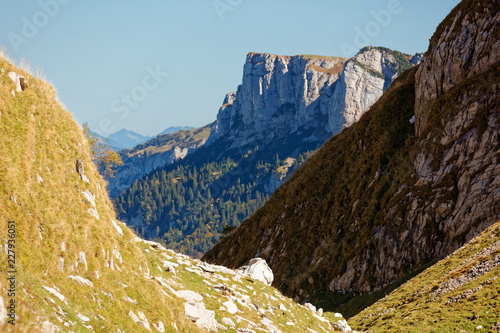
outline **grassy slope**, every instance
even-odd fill
[[[6,220],[14,220],[17,225],[18,317],[19,326],[13,331],[36,331],[35,324],[46,319],[60,325],[55,313],[55,308],[61,307],[67,319],[77,323],[70,328],[75,331],[85,330],[76,318],[76,312],[91,318],[90,324],[96,328],[113,331],[116,323],[122,330],[134,331],[136,325],[126,318],[126,311],[148,306],[148,317],[153,321],[162,320],[167,325],[175,322],[180,329],[189,332],[193,327],[179,312],[172,309],[182,306],[160,295],[158,285],[145,282],[142,277],[131,273],[146,267],[146,258],[130,240],[134,235],[126,229],[124,237],[118,237],[110,221],[115,218],[112,206],[105,192],[105,185],[90,159],[89,148],[80,129],[74,122],[70,114],[57,103],[54,90],[44,81],[31,77],[28,73],[15,68],[5,60],[0,58],[0,67],[6,71],[0,78],[0,109],[2,113],[0,123],[0,215],[2,220],[1,239],[6,239],[7,227]],[[123,273],[105,267],[103,250],[112,252],[115,248],[119,249],[124,261],[120,266]],[[25,75],[30,85],[26,91],[12,95],[14,84],[7,75],[10,70]],[[80,192],[88,190],[96,195],[96,205],[101,220],[94,219],[87,210],[91,207]],[[94,290],[81,286],[69,279],[67,275],[79,275],[94,282]],[[78,157],[83,162],[90,184],[81,181],[75,170],[75,161]],[[41,286],[56,286],[67,299],[67,305],[45,291]],[[2,296],[6,302],[5,277],[6,254],[2,252],[0,261],[2,265]],[[70,266],[78,261],[80,251],[85,253],[88,269],[84,270],[82,263],[71,272]],[[139,300],[139,307],[124,303],[122,295],[128,295]],[[96,320],[97,307],[94,296],[104,301],[98,311],[107,321]],[[64,257],[64,273],[58,270],[59,257]],[[99,290],[111,292],[115,298],[107,300]],[[129,289],[119,285],[120,281],[127,282]],[[66,251],[61,251],[61,242],[65,243]],[[37,174],[44,180],[41,184],[37,180]],[[17,205],[11,198],[17,195]],[[146,295],[158,295],[147,300]],[[100,273],[100,279],[96,278],[95,271]]]
[[[472,331],[481,324],[486,330],[500,320],[500,283],[496,280],[489,280],[500,276],[500,266],[452,291],[435,298],[433,292],[439,289],[442,283],[464,275],[472,266],[490,259],[499,254],[500,250],[497,243],[496,249],[485,255],[476,255],[481,251],[500,241],[500,222],[498,222],[451,255],[439,262],[405,284],[389,295],[351,319],[350,323],[354,329],[364,330],[368,329],[378,332],[410,331],[415,332],[452,332],[462,329]],[[449,300],[467,291],[477,287],[483,284],[483,288],[466,299],[448,304]],[[479,318],[472,319],[475,313]]]
[[[43,322],[50,321],[63,331],[88,332],[84,325],[91,325],[95,331],[112,332],[141,332],[141,327],[129,318],[128,312],[144,312],[150,324],[162,321],[168,332],[197,332],[199,327],[184,318],[184,300],[176,297],[151,277],[172,279],[175,289],[183,287],[204,294],[216,292],[200,281],[200,275],[178,268],[178,277],[160,268],[159,257],[164,256],[145,243],[136,244],[134,234],[119,222],[124,234],[120,235],[112,224],[115,214],[105,191],[105,184],[91,161],[88,145],[80,129],[69,114],[57,102],[54,90],[45,82],[33,77],[0,58],[0,67],[6,71],[0,77],[0,217],[2,221],[0,236],[3,245],[7,238],[7,220],[16,222],[17,325],[3,324],[0,331],[19,332],[39,332]],[[328,329],[328,323],[318,321],[302,307],[292,304],[288,298],[283,300],[303,325],[317,330]],[[14,84],[7,75],[10,70],[25,75],[30,85],[28,89],[13,96]],[[10,300],[5,283],[6,279],[7,255],[1,250],[0,295],[5,303]],[[100,220],[94,218],[88,211],[91,205],[82,194],[86,189],[96,195],[96,205]],[[75,159],[82,159],[90,184],[83,182],[75,171]],[[82,286],[67,276],[80,276],[92,282],[94,287]],[[65,298],[64,303],[42,287],[56,288]],[[277,292],[255,281],[254,287],[270,295]],[[64,272],[58,270],[60,257],[64,258]],[[87,268],[79,259],[82,251],[85,255]],[[252,318],[253,314],[246,310],[240,315]],[[78,318],[79,314],[90,318],[87,323]],[[119,251],[123,261],[112,254],[113,250]],[[126,301],[125,297],[135,300],[137,305]],[[196,265],[192,260],[182,257],[184,261]],[[241,289],[250,282],[245,280],[240,285]],[[220,311],[215,315],[219,319],[224,314]],[[247,327],[243,321],[236,327]],[[275,323],[281,323],[283,319],[276,318]],[[271,301],[258,300],[264,305]],[[207,308],[215,305],[207,302]],[[283,331],[292,330],[286,326]],[[111,259],[115,262],[109,267]],[[219,305],[212,309],[218,311]],[[273,301],[275,307],[280,305]]]

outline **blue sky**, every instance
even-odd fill
[[[57,89],[59,98],[79,123],[88,122],[91,128],[106,135],[125,127],[145,135],[155,135],[170,126],[180,125],[201,126],[213,121],[226,93],[234,91],[241,82],[243,66],[247,52],[264,52],[289,55],[312,54],[339,56],[351,56],[365,44],[387,47],[411,54],[426,51],[429,40],[437,26],[458,2],[457,0],[302,0],[151,0],[147,1],[111,0],[49,0],[29,1],[8,1],[0,15],[0,44],[17,64],[22,58],[43,70],[44,75]]]

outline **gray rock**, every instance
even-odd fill
[[[267,329],[269,333],[281,333],[281,332],[275,324],[271,320],[267,318],[263,318],[261,321],[262,323]]]
[[[215,311],[205,309],[204,303],[195,303],[193,304],[189,303],[185,303],[185,317],[191,320],[196,323],[196,325],[210,332],[218,332],[218,324],[215,318]]]
[[[241,267],[240,270],[242,274],[261,281],[268,285],[272,284],[274,277],[272,270],[269,267],[264,259],[260,258],[255,258],[250,260],[248,266]]]
[[[41,325],[41,329],[42,333],[54,333],[56,332],[56,328],[53,323],[49,322],[51,321],[45,320]]]
[[[154,324],[155,323],[151,324],[160,332],[163,333],[165,332],[165,328],[163,322],[161,321],[159,321],[158,325]]]
[[[304,306],[310,310],[310,311],[315,312],[316,312],[316,307],[310,303],[305,303]]]
[[[80,276],[76,276],[70,275],[67,277],[77,282],[81,285],[84,286],[88,286],[92,288],[93,288],[93,283],[89,280]]]
[[[331,325],[335,330],[339,330],[343,333],[353,332],[352,331],[352,330],[345,319],[340,319],[339,321],[335,322],[330,322]]]
[[[248,328],[239,328],[235,331],[238,333],[255,333],[257,332],[253,330]]]
[[[16,86],[16,90],[17,92],[21,92],[25,90],[29,87],[29,85],[25,77],[18,74],[14,72],[9,72],[8,76],[13,80]]]
[[[65,257],[61,256],[59,258],[59,263],[58,267],[59,271],[63,272],[64,270],[64,258]]]
[[[202,302],[204,297],[196,292],[189,290],[180,290],[175,292],[176,296],[184,299],[190,303],[193,303]]]
[[[76,167],[76,171],[80,176],[80,178],[83,174],[84,176],[84,168],[83,161],[81,159],[77,159],[75,163]]]
[[[60,300],[60,301],[65,302],[65,296],[60,293],[55,289],[50,287],[42,286],[43,288],[56,297]]]
[[[149,331],[151,331],[151,329],[148,322],[143,320],[136,315],[133,311],[129,310],[128,314],[130,318],[131,318],[133,322],[137,323]],[[138,313],[143,315],[140,317],[145,317],[143,313],[140,312]]]
[[[229,318],[225,317],[221,319],[222,323],[225,325],[230,327],[231,328],[235,328],[235,323]]]
[[[235,314],[235,313],[239,312],[239,310],[235,303],[231,300],[229,300],[223,303],[223,304],[227,311],[228,312],[231,314]]]

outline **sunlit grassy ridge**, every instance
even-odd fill
[[[16,221],[16,326],[0,322],[0,332],[38,332],[53,328],[62,331],[85,332],[139,332],[148,330],[131,319],[130,311],[139,316],[143,312],[153,332],[158,330],[152,326],[162,323],[167,332],[197,332],[201,329],[184,315],[185,300],[176,296],[171,290],[188,289],[203,294],[207,309],[215,310],[217,319],[231,315],[219,310],[223,296],[203,281],[201,275],[190,269],[200,263],[170,251],[141,242],[124,224],[114,221],[115,213],[105,190],[105,184],[91,160],[90,148],[80,128],[57,101],[54,89],[48,84],[15,67],[4,59],[0,58],[0,122],[0,209],[2,246],[8,241],[7,221]],[[240,282],[230,282],[236,288],[250,290],[246,285],[252,286],[260,293],[249,297],[263,306],[279,308],[279,302],[287,305],[290,318],[274,310],[265,315],[275,320],[283,332],[294,331],[299,326],[319,331],[330,330],[330,322],[317,320],[310,311],[279,295],[274,289],[259,282],[244,279]],[[8,264],[6,251],[0,251],[0,295],[5,306],[10,300],[6,283]],[[15,85],[8,75],[11,71],[23,75],[29,83],[29,88],[21,92],[14,92]],[[160,260],[169,257],[180,265],[176,273],[166,270]],[[242,308],[240,316],[253,319],[260,328],[260,317],[250,308]],[[76,169],[76,159],[82,160],[88,183],[84,181]],[[232,331],[240,327],[247,327],[247,322],[241,320]],[[296,323],[297,327],[285,326],[285,319]],[[272,295],[276,299],[264,300],[264,294]],[[90,210],[96,208],[99,218],[95,217]],[[208,273],[207,279],[216,279]]]

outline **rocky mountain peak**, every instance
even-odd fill
[[[218,125],[211,134],[210,142],[222,137],[233,141],[233,147],[241,146],[258,139],[268,140],[306,129],[315,129],[314,139],[321,143],[334,134],[353,123],[377,100],[404,68],[411,67],[411,56],[387,49],[368,47],[363,49],[352,59],[336,57],[309,55],[284,56],[265,53],[249,53],[244,64],[242,83],[236,91],[226,95],[217,117]]]

